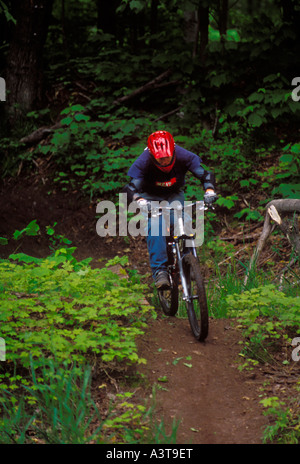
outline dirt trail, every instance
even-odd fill
[[[148,398],[151,391],[151,384],[156,383],[160,387],[157,391],[157,416],[162,417],[169,428],[174,418],[181,421],[177,435],[177,444],[186,444],[261,443],[262,427],[267,422],[259,405],[258,390],[261,384],[258,379],[238,371],[236,363],[240,349],[238,332],[231,328],[228,321],[212,320],[210,324],[210,332],[206,342],[202,345],[193,338],[187,320],[160,317],[155,321],[151,322],[145,335],[140,341],[140,355],[149,361],[146,366],[140,368],[148,379],[149,390],[138,392]],[[0,236],[10,236],[17,229],[23,229],[31,220],[36,219],[41,228],[57,222],[56,233],[62,234],[72,240],[72,245],[78,247],[78,259],[93,257],[95,264],[101,259],[130,253],[132,266],[135,262],[140,272],[149,271],[147,254],[145,243],[132,241],[129,250],[124,240],[110,239],[99,239],[95,232],[95,205],[88,205],[78,191],[68,195],[53,191],[49,194],[49,185],[44,185],[38,180],[29,178],[2,185],[0,189],[1,198],[0,211]],[[49,251],[49,240],[42,236],[25,239],[18,250],[36,256],[45,256]],[[17,244],[13,242],[6,247],[7,252],[13,252]]]
[[[252,374],[240,373],[237,369],[237,360],[240,349],[238,333],[230,324],[228,320],[210,320],[210,333],[205,343],[200,343],[193,339],[187,320],[172,318],[160,318],[151,324],[147,333],[140,345],[140,353],[147,358],[147,366],[141,369],[147,376],[150,382],[159,385],[156,396],[158,417],[163,417],[170,433],[173,418],[181,421],[177,433],[177,444],[257,444],[261,443],[263,428],[266,424],[266,417],[262,415],[262,410],[259,404],[259,389],[261,382]]]

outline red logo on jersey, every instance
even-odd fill
[[[156,186],[165,187],[170,187],[176,183],[177,181],[176,177],[172,178],[170,181],[162,182],[156,182]]]

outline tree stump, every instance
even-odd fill
[[[255,262],[257,261],[262,250],[268,238],[272,231],[273,227],[271,220],[272,219],[280,229],[291,244],[300,259],[300,240],[299,233],[298,216],[300,212],[300,199],[281,199],[279,200],[273,200],[266,205],[266,211],[263,229],[254,252],[249,263],[249,267],[244,280],[244,285],[246,285],[251,271]],[[292,228],[287,222],[283,220],[279,213],[284,214],[290,213],[296,215],[293,221]]]

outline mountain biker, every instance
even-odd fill
[[[143,152],[134,162],[128,171],[128,175],[131,179],[129,183],[124,187],[123,192],[127,193],[129,202],[134,201],[141,202],[146,201],[161,201],[165,200],[171,203],[177,200],[184,206],[184,194],[183,189],[185,182],[185,175],[189,171],[197,178],[201,181],[205,192],[204,198],[206,203],[213,203],[217,198],[215,191],[215,177],[213,173],[205,170],[201,164],[201,159],[195,154],[175,144],[173,136],[168,131],[156,131],[149,136],[147,146]],[[147,245],[148,249],[150,264],[155,284],[158,289],[168,288],[170,284],[167,269],[167,248],[166,239],[160,230],[159,236],[151,234],[151,222],[149,219],[148,226]]]

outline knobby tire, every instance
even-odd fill
[[[177,276],[174,276],[171,288],[167,290],[159,290],[158,293],[159,298],[161,306],[163,311],[166,316],[175,316],[178,310],[178,280]]]
[[[190,295],[192,300],[186,302],[188,317],[193,334],[198,341],[203,341],[208,337],[209,323],[207,301],[205,287],[203,278],[198,260],[195,256],[190,253],[184,257],[184,270]]]

